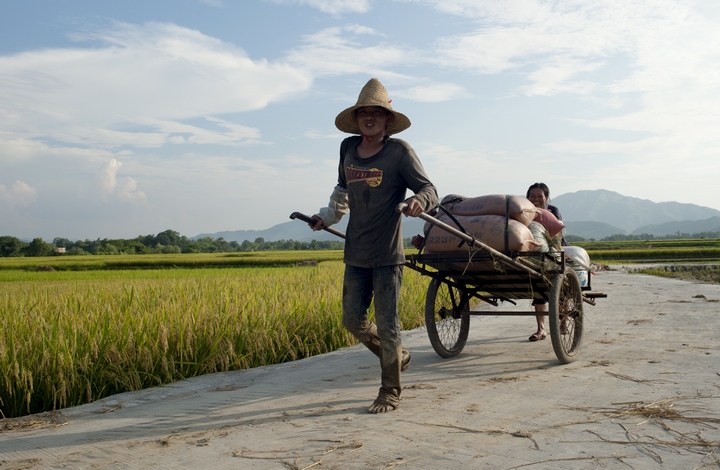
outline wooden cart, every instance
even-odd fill
[[[426,297],[425,317],[427,330],[430,341],[437,354],[443,357],[453,357],[461,352],[467,340],[471,315],[522,315],[533,316],[538,314],[534,310],[493,312],[472,309],[474,303],[481,302],[497,307],[501,301],[516,304],[518,299],[534,299],[548,301],[549,331],[555,353],[561,363],[570,363],[578,357],[582,341],[584,328],[584,303],[595,305],[595,299],[605,297],[603,293],[593,292],[589,274],[586,286],[582,286],[575,270],[567,264],[563,252],[522,252],[498,251],[475,239],[457,228],[449,225],[427,214],[421,214],[420,218],[437,226],[464,241],[467,251],[448,253],[422,253],[407,255],[406,266],[431,278]],[[399,212],[404,208],[404,203],[396,207]]]
[[[533,316],[537,314],[534,310],[491,312],[472,309],[478,301],[497,307],[501,301],[517,304],[517,300],[543,299],[548,302],[549,331],[555,353],[561,363],[570,363],[578,357],[582,341],[584,328],[584,304],[595,305],[595,299],[605,297],[603,293],[592,291],[589,274],[587,285],[583,287],[574,269],[566,263],[564,253],[498,251],[459,230],[427,214],[420,214],[420,218],[437,226],[465,241],[467,251],[448,253],[422,253],[406,255],[405,266],[431,278],[426,295],[425,319],[429,339],[437,354],[446,358],[456,356],[464,349],[469,333],[471,315],[522,315]],[[289,218],[311,222],[309,217],[295,211]],[[344,238],[344,233],[328,228],[329,232]],[[399,213],[406,207],[404,202],[395,208]]]

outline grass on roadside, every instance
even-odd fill
[[[653,268],[649,269],[641,269],[636,272],[640,273],[663,277],[667,277],[685,280],[690,280],[711,283],[720,283],[720,268],[706,269],[693,269],[691,265],[686,269],[678,269],[670,270]]]

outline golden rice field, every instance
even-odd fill
[[[596,263],[701,263],[716,262],[720,261],[720,239],[665,239],[663,240],[643,240],[586,242],[572,243],[586,249],[592,261]]]
[[[295,251],[208,254],[50,257],[44,258],[0,258],[0,419],[62,408],[92,401],[117,393],[156,386],[199,375],[279,363],[328,352],[356,343],[341,325],[342,251]],[[714,261],[720,259],[716,240],[655,241],[584,244],[593,262]],[[428,278],[406,268],[401,301],[401,320],[405,330],[424,324],[424,304]]]
[[[344,264],[336,260],[323,261],[315,265],[299,265],[301,258],[292,260],[283,267],[190,268],[186,266],[161,269],[107,269],[92,267],[85,270],[39,271],[29,268],[17,259],[0,259],[0,315],[4,322],[0,334],[0,410],[6,418],[78,405],[118,393],[156,386],[199,375],[291,361],[335,350],[356,343],[341,325],[341,287]],[[411,329],[424,324],[424,301],[428,278],[406,268],[401,301],[401,318],[404,329]],[[172,266],[171,257],[181,266],[185,255],[165,255],[164,263]],[[284,259],[282,252],[256,256],[271,265],[270,258]],[[60,261],[56,258],[24,260],[30,263],[45,265]],[[117,261],[117,257],[104,260],[96,255],[91,262]]]

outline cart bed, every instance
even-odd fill
[[[448,278],[459,285],[472,286],[476,290],[484,292],[486,296],[501,299],[540,299],[547,300],[547,293],[550,289],[552,276],[563,273],[565,269],[564,260],[557,262],[548,253],[532,252],[515,252],[513,257],[517,263],[525,259],[525,265],[533,271],[535,276],[523,269],[498,262],[491,253],[480,251],[472,253],[467,252],[447,253],[429,253],[406,255],[407,265],[423,274],[433,277]]]

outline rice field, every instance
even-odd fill
[[[584,242],[572,243],[586,249],[592,261],[598,263],[676,263],[716,262],[720,261],[720,239],[662,239],[664,240]]]
[[[0,317],[4,323],[0,335],[0,417],[9,418],[82,404],[122,392],[157,386],[199,375],[274,364],[325,353],[356,343],[341,325],[342,251],[295,251],[207,254],[49,257],[45,258],[0,258]],[[720,261],[717,240],[678,241],[584,245],[594,262]],[[406,268],[401,299],[401,320],[405,330],[424,324],[424,304],[428,278]]]
[[[187,269],[257,267],[279,267],[342,259],[343,254],[341,250],[325,250],[323,251],[274,251],[227,253],[162,254],[135,255],[96,255],[0,258],[0,274],[4,271],[24,271],[31,272],[51,268],[56,271],[95,271],[149,269],[171,269],[182,268]]]
[[[199,375],[279,363],[321,354],[354,344],[356,340],[341,326],[342,261],[300,263],[296,261],[286,267],[194,268],[35,271],[23,269],[21,262],[13,269],[0,269],[0,314],[4,321],[0,335],[0,410],[6,418],[63,408],[93,401],[117,393],[161,385]],[[401,320],[405,330],[424,324],[424,303],[427,279],[406,268],[401,301]],[[94,262],[106,262],[98,257],[92,257]]]

